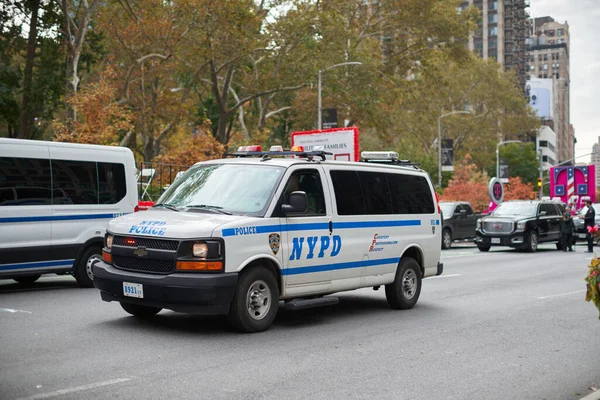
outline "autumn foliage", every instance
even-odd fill
[[[476,211],[481,211],[487,209],[490,201],[488,191],[489,177],[485,171],[480,171],[477,166],[472,160],[471,156],[467,154],[461,162],[455,168],[453,178],[449,183],[448,187],[444,191],[441,197],[441,201],[468,201]]]
[[[504,201],[513,200],[529,200],[534,192],[534,188],[530,183],[526,184],[522,182],[521,177],[511,177],[505,187]]]
[[[178,133],[169,143],[162,154],[152,160],[157,163],[185,166],[190,166],[198,162],[214,159],[222,157],[225,151],[224,146],[213,137],[207,123],[199,128],[196,134],[190,135],[185,132]]]
[[[130,110],[117,102],[118,87],[114,83],[114,70],[107,68],[100,76],[98,81],[89,84],[82,90],[68,100],[70,106],[77,111],[78,118],[70,126],[58,121],[54,121],[54,141],[110,145],[118,145],[122,136],[133,129],[132,114]]]

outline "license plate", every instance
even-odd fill
[[[492,244],[499,244],[501,243],[501,239],[499,238],[492,238],[491,241]]]
[[[123,282],[123,292],[125,296],[139,298],[143,298],[143,285],[134,283]]]
[[[578,234],[579,238],[585,238],[588,236],[585,234],[579,234],[579,236]]]

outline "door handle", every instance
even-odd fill
[[[333,229],[333,225],[332,221],[329,221],[329,232],[331,236],[332,234]]]

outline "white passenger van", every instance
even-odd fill
[[[163,194],[155,206],[146,212],[124,216],[110,221],[103,251],[103,261],[93,265],[94,285],[100,290],[103,301],[118,301],[126,312],[139,317],[151,317],[164,308],[180,312],[228,315],[233,326],[244,332],[262,331],[271,326],[282,300],[286,308],[295,309],[335,303],[338,299],[322,296],[337,292],[384,285],[389,306],[396,309],[412,309],[420,295],[422,278],[442,274],[443,266],[440,262],[440,215],[436,197],[428,174],[412,165],[397,160],[397,153],[363,152],[363,157],[381,162],[352,162],[326,161],[324,152],[250,152],[236,153],[238,157],[198,163],[192,167]],[[282,155],[295,158],[277,158]]]
[[[133,212],[137,204],[137,189],[135,181],[135,162],[131,150],[121,147],[75,144],[0,138],[0,279],[12,278],[23,284],[30,284],[46,273],[72,273],[82,287],[93,287],[91,266],[100,260],[105,230],[110,219]]]

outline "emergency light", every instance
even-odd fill
[[[260,152],[262,151],[262,147],[259,145],[252,145],[248,146],[240,146],[237,151],[240,152]]]
[[[295,152],[304,152],[304,147],[302,146],[292,146],[290,151]]]
[[[400,155],[396,152],[386,151],[362,151],[361,154],[361,158],[367,160],[378,160],[397,161]]]
[[[283,152],[283,147],[279,145],[274,145],[270,147],[269,151],[272,152]]]

